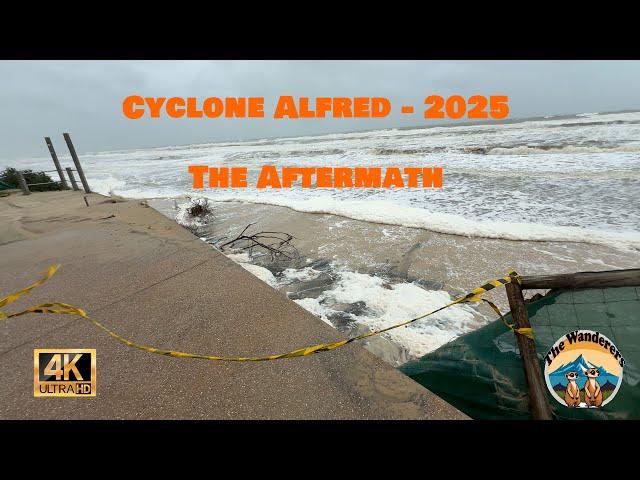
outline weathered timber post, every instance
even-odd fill
[[[551,407],[548,402],[547,395],[542,373],[536,351],[535,341],[523,335],[515,333],[518,346],[523,363],[528,386],[531,412],[534,420],[552,420],[552,415]],[[521,286],[518,282],[514,281],[505,285],[513,320],[515,324],[515,328],[531,328]]]
[[[78,191],[80,190],[73,174],[72,168],[68,167],[66,169],[68,175],[74,191]]]
[[[45,140],[56,169],[60,178],[61,183],[64,190],[69,188],[66,182],[66,180],[55,150],[49,137],[45,137]]]
[[[30,195],[31,193],[28,185],[21,171],[17,171],[18,179],[21,188],[23,192],[23,195]]]
[[[580,272],[569,274],[534,276],[527,276],[521,277],[521,285],[523,289],[566,289],[589,288],[598,288],[632,286],[640,286],[640,269],[626,269],[621,270],[590,272]]]
[[[86,193],[91,193],[91,191],[88,184],[81,165],[74,147],[70,137],[68,133],[63,133],[63,135],[67,145],[76,168],[76,170],[79,176],[84,189]]]

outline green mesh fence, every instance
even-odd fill
[[[464,335],[417,360],[399,367],[403,372],[474,419],[530,419],[526,381],[514,334],[499,320],[473,332]],[[611,402],[599,409],[576,409],[563,406],[548,393],[549,402],[557,419],[640,419],[640,293],[640,287],[620,287],[615,288],[571,290],[555,292],[527,305],[531,324],[535,333],[537,353],[544,372],[543,357],[556,340],[573,330],[580,329],[596,330],[613,341],[626,359],[620,390]],[[508,323],[514,322],[509,314],[505,316]]]

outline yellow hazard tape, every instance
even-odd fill
[[[32,313],[55,314],[67,314],[79,316],[89,321],[98,328],[125,345],[151,353],[179,358],[187,358],[202,359],[214,361],[265,361],[306,356],[321,352],[333,350],[355,341],[381,334],[388,331],[408,325],[457,304],[484,301],[488,302],[510,329],[517,333],[533,338],[531,329],[517,329],[512,325],[507,324],[499,310],[494,304],[481,298],[483,294],[490,290],[518,280],[518,274],[510,269],[507,276],[487,282],[464,296],[458,297],[448,304],[420,316],[382,329],[369,332],[341,341],[308,346],[285,353],[258,357],[231,357],[206,355],[162,349],[137,343],[123,337],[89,316],[83,309],[64,303],[56,302],[37,305],[18,312],[7,314],[0,311],[0,320],[6,319]],[[0,307],[6,306],[45,282],[55,274],[60,265],[52,265],[48,269],[44,277],[31,285],[0,300]]]
[[[10,304],[33,289],[41,285],[54,275],[60,266],[61,265],[51,265],[47,270],[44,277],[25,288],[15,293],[9,295],[1,300],[0,301],[0,308]],[[0,315],[2,315],[1,311]]]
[[[533,329],[529,327],[515,328],[515,324],[508,324],[504,318],[498,307],[492,302],[486,299],[481,300],[485,302],[498,314],[500,318],[507,327],[515,333],[517,333],[527,337],[533,340],[535,340],[533,333]]]

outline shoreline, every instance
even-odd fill
[[[306,213],[279,206],[238,202],[215,202],[210,200],[215,218],[203,231],[202,237],[232,236],[250,223],[258,221],[255,229],[286,232],[293,235],[302,260],[277,265],[263,258],[234,258],[244,267],[335,328],[349,336],[367,329],[384,327],[391,323],[423,313],[433,304],[466,292],[492,278],[502,276],[508,268],[530,275],[630,268],[640,264],[640,252],[618,250],[605,246],[578,243],[492,239],[444,234],[421,229],[361,221],[325,213]],[[423,322],[417,330],[401,329],[369,349],[388,363],[397,366],[432,350],[461,334],[474,330],[494,319],[496,314],[483,306],[459,311],[433,322]],[[171,218],[175,218],[177,200],[150,200],[150,205]],[[487,298],[493,301],[505,312],[509,310],[504,292],[490,292]]]
[[[123,197],[131,199],[146,200],[160,203],[178,201],[185,202],[192,198],[205,198],[213,203],[248,204],[267,207],[281,207],[298,213],[316,215],[330,215],[356,221],[385,226],[419,230],[439,234],[471,239],[542,243],[566,243],[608,248],[625,253],[640,254],[640,232],[630,231],[611,232],[600,228],[516,222],[495,221],[491,220],[476,222],[457,215],[429,212],[421,208],[404,206],[377,200],[349,201],[335,201],[323,197],[297,202],[288,202],[275,199],[257,199],[251,196],[212,197],[194,191],[187,194],[172,196],[157,196]],[[410,212],[415,218],[408,218],[401,222],[396,219],[379,218],[380,209],[375,213],[353,210],[363,206],[374,207],[384,210],[392,209],[395,216],[401,210]],[[456,225],[461,219],[465,222],[463,227]],[[528,232],[527,234],[515,233],[519,230]],[[332,203],[331,209],[325,206]]]
[[[10,311],[45,302],[59,301],[78,306],[126,338],[159,348],[226,356],[280,353],[307,345],[345,339],[340,334],[176,224],[139,200],[118,200],[96,194],[88,194],[89,207],[85,206],[82,193],[67,191],[0,197],[0,253],[5,261],[0,278],[0,292],[12,293],[35,281],[51,263],[63,264],[56,276],[6,309]],[[354,343],[331,352],[296,359],[251,363],[228,363],[172,358],[132,349],[117,342],[82,319],[66,315],[27,315],[3,323],[0,370],[9,388],[0,391],[0,418],[10,419],[456,419],[468,418],[439,398]],[[57,346],[97,349],[97,396],[61,411],[59,400],[33,397],[33,349]]]

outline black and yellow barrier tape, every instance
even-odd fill
[[[511,269],[507,276],[493,280],[473,290],[464,296],[458,297],[448,304],[420,316],[382,329],[369,332],[348,339],[335,342],[318,344],[301,348],[285,353],[265,356],[251,357],[235,357],[206,355],[162,349],[137,343],[126,338],[111,330],[98,321],[90,317],[83,309],[64,303],[56,302],[37,305],[18,312],[7,314],[0,310],[0,321],[31,313],[56,314],[68,314],[82,317],[118,341],[128,346],[151,353],[179,358],[189,358],[216,361],[267,361],[306,356],[321,352],[333,350],[355,341],[378,335],[410,324],[434,314],[454,305],[464,303],[486,301],[500,316],[508,327],[516,333],[533,338],[531,329],[518,329],[511,325],[507,324],[499,310],[493,303],[481,298],[486,292],[495,288],[517,280],[519,275]],[[41,285],[54,275],[58,269],[60,265],[53,265],[48,268],[44,277],[31,285],[0,300],[0,308],[8,305],[35,288]]]
[[[500,319],[505,325],[507,327],[515,333],[520,334],[533,340],[535,339],[534,336],[532,327],[527,327],[515,328],[515,325],[507,323],[503,315],[497,306],[492,302],[486,299],[481,299],[486,303],[497,313]]]

